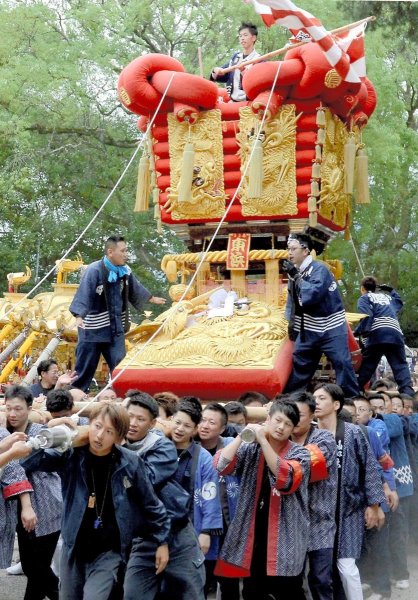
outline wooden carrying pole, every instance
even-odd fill
[[[236,69],[242,69],[250,65],[265,61],[286,52],[290,49],[292,49],[315,40],[307,40],[291,44],[253,59],[248,61],[242,62],[235,65],[219,71],[219,75],[223,75],[233,71]],[[330,31],[331,34],[338,34],[352,29],[361,24],[376,20],[376,16],[370,16],[358,21],[341,27]]]

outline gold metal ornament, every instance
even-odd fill
[[[212,110],[201,113],[197,122],[191,128],[188,123],[178,121],[174,114],[168,114],[168,120],[171,182],[168,190],[168,199],[164,207],[174,220],[221,217],[225,209],[225,196],[223,177],[223,147],[221,114],[219,110]],[[183,161],[183,155],[186,144],[193,144],[194,153],[193,166],[193,176],[190,194],[179,198],[179,191],[180,179]]]
[[[123,103],[127,106],[128,106],[131,104],[131,100],[127,92],[124,88],[120,88],[119,91],[119,97]]]
[[[339,75],[335,69],[331,69],[326,73],[324,81],[325,87],[329,88],[330,89],[335,89],[341,84],[342,80],[341,76]]]
[[[322,154],[321,173],[321,184],[319,208],[319,214],[323,217],[344,228],[348,221],[351,210],[351,196],[344,191],[344,147],[348,138],[349,134],[343,122],[328,109],[326,109],[326,120],[325,137]],[[355,138],[358,139],[358,131],[354,131]]]
[[[258,134],[262,144],[263,152],[263,184],[260,197],[251,198],[248,169],[240,191],[240,201],[242,205],[242,215],[247,216],[267,216],[297,213],[296,178],[296,118],[294,105],[286,105],[281,107],[277,114],[271,119],[264,122],[263,131]],[[249,106],[240,109],[240,122],[237,138],[240,148],[239,152],[241,160],[241,172],[243,172],[248,161],[259,121]]]

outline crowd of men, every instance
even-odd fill
[[[69,416],[75,411],[72,390],[58,387],[46,392],[46,411],[38,409],[32,413],[33,395],[27,386],[11,385],[5,393],[5,428],[1,428],[0,459],[3,497],[0,501],[0,567],[10,566],[16,530],[22,567],[28,581],[24,600],[50,599],[172,599],[203,600],[217,587],[222,600],[285,599],[390,598],[392,588],[409,589],[408,555],[409,533],[416,538],[418,516],[414,480],[418,482],[418,400],[399,392],[393,379],[377,380],[369,392],[347,400],[337,383],[319,383],[315,390],[280,394],[271,401],[258,392],[247,392],[235,401],[202,405],[197,397],[177,397],[168,392],[154,395],[131,389],[123,400],[111,394],[91,404],[79,426],[75,447],[63,452],[55,449],[32,450],[25,441],[46,428],[77,425]],[[60,538],[59,572],[53,559]]]
[[[22,569],[28,580],[24,600],[121,600],[204,600],[217,586],[221,600],[363,600],[389,600],[392,589],[409,590],[408,552],[409,532],[418,537],[418,406],[405,356],[403,335],[397,317],[403,302],[395,290],[371,277],[362,279],[358,310],[363,316],[356,333],[362,341],[363,362],[357,378],[352,367],[344,309],[336,280],[325,264],[312,257],[322,249],[309,235],[299,234],[288,237],[289,258],[282,267],[288,279],[287,315],[290,339],[294,340],[293,371],[283,392],[272,399],[250,390],[232,402],[202,404],[197,396],[180,397],[163,391],[153,397],[141,390],[130,390],[122,400],[108,387],[92,403],[87,391],[102,353],[111,368],[124,356],[124,333],[129,326],[129,303],[140,310],[143,302],[165,303],[139,284],[126,264],[127,248],[124,238],[112,236],[106,240],[104,257],[87,268],[70,308],[79,328],[75,370],[60,374],[56,360],[49,359],[38,364],[38,382],[31,387],[8,385],[0,417],[0,460],[2,492],[0,499],[0,568],[10,567],[16,531]],[[312,377],[323,353],[334,365],[336,382],[313,382]],[[46,439],[73,430],[71,447],[48,448],[27,440],[39,436]],[[394,377],[368,383],[382,355],[388,359]]]

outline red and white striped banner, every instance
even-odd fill
[[[321,46],[329,63],[345,81],[358,84],[365,75],[364,42],[363,37],[365,25],[359,26],[336,39],[325,29],[320,21],[307,11],[299,8],[290,0],[244,0],[247,4],[252,4],[255,10],[262,18],[267,27],[274,23],[285,27],[290,30],[297,39],[302,39],[308,35]],[[355,61],[351,60],[349,54],[355,57]]]
[[[367,23],[363,23],[345,32],[342,32],[335,36],[336,42],[340,48],[350,56],[351,66],[362,80],[366,77],[365,43],[364,36],[365,30],[367,26]]]
[[[257,14],[259,14],[263,21],[266,26],[270,27],[276,23],[275,19],[273,16],[271,9],[267,6],[261,3],[256,0],[242,0],[247,4],[252,4],[253,7]]]

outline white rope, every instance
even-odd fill
[[[258,135],[255,135],[249,158],[242,174],[238,185],[228,205],[213,234],[209,243],[206,248],[201,254],[201,258],[191,279],[171,315],[170,318],[173,318],[177,311],[193,284],[207,256],[214,241],[232,206],[244,180],[253,156]],[[76,413],[76,417],[91,404],[96,401],[101,392],[110,388],[133,363],[134,361],[160,333],[162,328],[166,322],[163,322],[147,341],[133,353],[127,363],[117,374],[114,378],[109,380],[108,384],[89,402],[79,411]],[[259,131],[261,131],[265,121],[267,113],[278,77],[280,71],[281,63],[279,61],[278,67],[270,92],[264,113],[260,124]]]
[[[158,113],[176,73],[173,72],[165,90],[153,116],[149,123],[146,131],[141,141],[138,145],[119,178],[110,192],[100,207],[87,225],[73,243],[57,262],[63,261],[73,250],[90,228],[109,201],[120,184],[139,151],[143,147],[144,143]],[[56,267],[54,265],[50,270],[39,282],[16,303],[12,305],[10,309],[3,315],[3,319],[6,317],[13,311],[44,283],[49,276],[55,271]]]
[[[360,261],[352,236],[350,234],[350,239],[354,253],[356,259],[360,270],[363,278],[365,277],[365,274]]]

